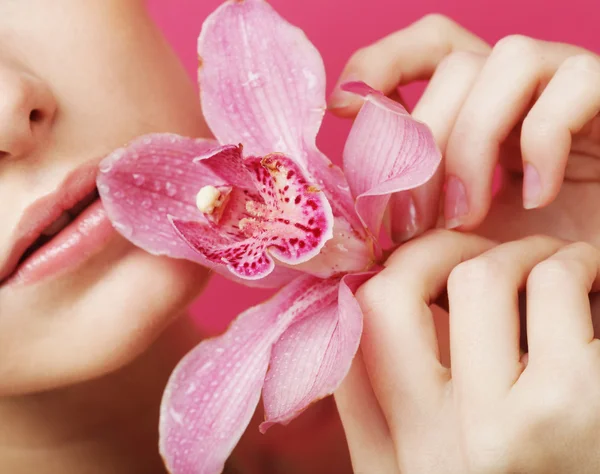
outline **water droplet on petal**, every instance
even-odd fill
[[[112,168],[112,161],[105,160],[100,163],[98,170],[103,173],[108,173]]]
[[[143,185],[145,181],[145,177],[142,175],[134,172],[133,177],[135,185],[139,186]]]
[[[169,197],[174,197],[177,192],[177,187],[173,184],[169,182],[167,182],[166,185],[166,192]]]
[[[141,204],[142,207],[146,209],[150,209],[152,206],[152,201],[149,199],[144,199]]]

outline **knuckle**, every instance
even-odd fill
[[[510,35],[499,40],[494,47],[493,54],[507,56],[511,58],[524,58],[530,60],[539,57],[539,45],[535,39],[522,35]]]
[[[593,245],[587,242],[581,241],[570,244],[564,248],[565,251],[572,252],[577,256],[584,258],[592,258],[598,254],[597,248]]]
[[[368,312],[381,305],[382,301],[384,301],[389,297],[391,286],[384,270],[371,278],[361,286],[356,293],[356,298],[363,310]]]
[[[419,21],[418,19],[417,24],[428,29],[436,30],[453,28],[457,24],[448,17],[442,14],[438,13],[430,13],[423,16]]]
[[[433,239],[451,239],[456,237],[457,233],[454,231],[443,228],[435,228],[437,229],[432,229],[425,232],[421,237],[422,238],[427,237]]]
[[[571,69],[575,69],[579,71],[586,72],[591,72],[596,74],[600,74],[600,58],[597,57],[591,54],[581,53],[583,54],[577,54],[569,57],[563,62],[562,67]]]
[[[460,291],[460,288],[471,287],[486,287],[491,283],[500,279],[505,273],[504,265],[497,259],[486,255],[482,255],[478,257],[467,261],[460,264],[453,269],[448,280],[448,289],[452,292]]]
[[[537,264],[531,271],[527,280],[527,284],[528,288],[542,288],[553,287],[563,285],[565,281],[570,281],[575,273],[581,272],[583,264],[572,259],[558,258],[551,258]]]
[[[372,57],[374,53],[374,49],[378,46],[375,45],[367,46],[360,48],[353,53],[348,62],[348,65],[353,65],[354,67],[359,66],[369,61]]]
[[[545,142],[552,136],[557,133],[557,122],[555,117],[548,115],[547,111],[539,110],[534,107],[526,116],[523,120],[522,126],[521,139],[529,144],[532,144],[532,140],[542,140]]]
[[[477,72],[481,69],[485,59],[481,55],[468,51],[454,51],[447,55],[440,64],[439,68],[465,70]]]

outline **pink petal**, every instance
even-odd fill
[[[328,281],[333,285],[339,284],[339,289],[324,302],[326,306],[319,312],[304,318],[288,328],[274,346],[270,366],[263,389],[263,396],[266,418],[260,429],[264,432],[275,423],[286,423],[290,421],[315,401],[332,393],[339,385],[348,371],[359,344],[362,331],[362,312],[353,294],[357,287],[371,277],[373,272],[357,275],[348,275],[341,280],[333,279]]]
[[[356,210],[362,220],[375,237],[379,235],[382,219],[391,194],[415,188],[428,181],[434,174],[441,161],[441,156],[432,134],[426,125],[412,118],[408,112],[398,103],[386,97],[363,83],[354,82],[342,86],[346,90],[364,96],[366,100],[354,123],[344,149],[344,169],[353,194],[356,198]]]
[[[372,239],[357,233],[344,218],[334,217],[333,237],[328,240],[317,256],[304,263],[292,266],[296,269],[324,279],[348,273],[357,273],[369,270],[375,264],[375,251]]]
[[[184,358],[172,374],[166,389],[161,408],[160,427],[160,449],[168,468],[172,474],[211,474],[221,472],[225,461],[243,433],[256,407],[271,354],[272,346],[290,325],[310,315],[320,313],[337,293],[337,285],[307,276],[294,280],[269,301],[246,311],[239,316],[226,333],[218,338],[203,342]]]
[[[207,169],[192,161],[219,145],[212,140],[186,138],[170,134],[155,134],[136,139],[124,148],[116,150],[100,164],[97,183],[102,202],[112,223],[121,234],[136,245],[153,254],[186,259],[206,264],[206,260],[178,237],[169,220],[168,215],[185,220],[205,220],[195,205],[195,197],[201,186],[214,182],[218,179]]]
[[[203,112],[210,127],[220,143],[242,143],[248,155],[263,156],[273,152],[279,152],[298,157],[303,155],[303,139],[315,140],[325,109],[325,72],[321,56],[301,30],[291,25],[280,17],[271,6],[261,0],[227,1],[207,18],[198,41],[198,53],[201,59],[199,74]]]
[[[204,221],[204,216],[198,210],[195,203],[196,195],[201,186],[223,182],[210,168],[194,162],[195,158],[211,153],[219,145],[213,140],[187,138],[171,134],[153,134],[136,139],[127,146],[112,153],[100,164],[97,182],[102,202],[112,223],[121,234],[135,245],[153,254],[185,259],[210,267],[226,276],[234,277],[223,265],[216,266],[182,240],[169,219]],[[268,278],[252,283],[256,286],[271,287],[281,286],[297,276],[297,272],[284,268],[275,270]]]
[[[246,155],[264,156],[274,152],[283,153],[296,161],[316,182],[329,199],[335,215],[344,217],[357,229],[361,229],[345,177],[316,147],[315,140],[326,108],[325,89],[325,71],[321,56],[302,31],[281,18],[269,4],[261,0],[227,1],[206,19],[198,43],[198,53],[200,58],[199,77],[203,111],[208,124],[220,143],[243,144]]]

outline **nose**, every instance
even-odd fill
[[[0,157],[20,157],[29,153],[41,142],[46,139],[55,115],[56,109],[55,99],[48,86],[38,78],[26,72],[0,64]]]

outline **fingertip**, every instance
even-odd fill
[[[467,231],[471,231],[477,228],[484,219],[491,204],[491,184],[485,189],[480,187],[469,185],[456,175],[450,175],[446,180],[444,191],[444,227],[449,230]]]
[[[362,81],[356,73],[352,73],[344,72],[341,76],[328,99],[327,107],[329,111],[340,117],[352,117],[357,114],[362,104],[362,98],[351,92],[343,90],[341,86],[346,83],[351,82]]]
[[[542,191],[542,187],[540,175],[535,166],[530,163],[526,163],[524,167],[523,184],[523,207],[528,210],[534,209],[539,207],[541,203]]]
[[[459,176],[450,175],[446,178],[444,193],[444,209],[445,225],[446,229],[456,229],[462,226],[468,217],[469,213],[469,204],[465,185]]]
[[[360,101],[355,100],[351,102],[343,103],[339,103],[330,100],[327,106],[327,110],[333,114],[341,118],[351,118],[355,117],[360,109],[361,105]]]

